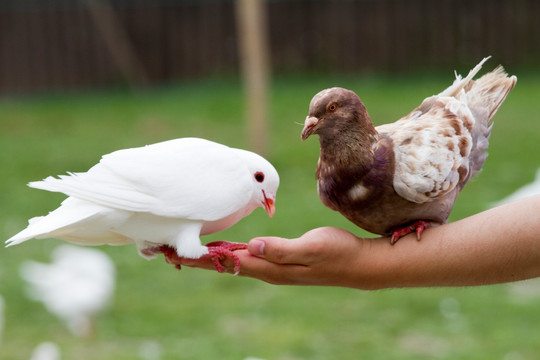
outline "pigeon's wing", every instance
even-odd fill
[[[29,183],[32,187],[64,193],[73,197],[117,209],[139,212],[148,212],[160,216],[212,221],[225,217],[244,206],[251,197],[253,185],[246,166],[242,161],[229,147],[202,139],[183,138],[150,145],[144,147],[120,150],[104,156],[101,161],[86,173],[75,173],[58,179],[51,177],[39,182]]]
[[[423,203],[443,196],[454,189],[462,180],[467,178],[469,171],[469,156],[472,144],[471,130],[474,125],[474,118],[466,104],[452,97],[438,97],[433,102],[427,112],[403,118],[394,123],[378,126],[377,131],[383,136],[389,136],[393,140],[396,164],[393,185],[396,192],[405,199],[418,203]]]

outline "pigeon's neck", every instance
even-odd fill
[[[361,118],[354,123],[340,129],[336,129],[332,134],[323,134],[319,136],[320,144],[320,158],[323,163],[331,163],[339,167],[348,167],[353,164],[357,165],[360,164],[369,167],[373,161],[373,150],[378,138],[378,134],[370,119],[367,115]]]

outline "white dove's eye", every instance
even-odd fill
[[[254,175],[255,178],[257,182],[261,183],[263,182],[265,177],[264,174],[265,173],[260,172],[256,172]]]

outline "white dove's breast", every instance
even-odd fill
[[[224,218],[214,221],[205,221],[201,231],[201,235],[205,235],[210,234],[224,230],[230,227],[235,224],[243,218],[250,214],[257,206],[252,206],[250,207],[244,207],[237,211]]]

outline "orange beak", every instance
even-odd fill
[[[263,202],[263,204],[264,208],[267,213],[269,217],[273,217],[273,216],[275,212],[275,200],[269,197],[267,197],[263,189],[264,204]]]

